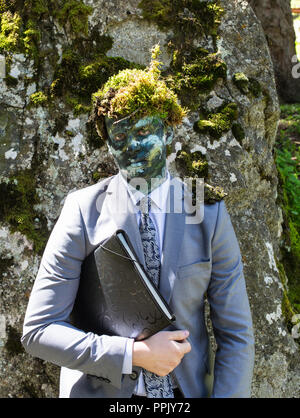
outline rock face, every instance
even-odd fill
[[[183,155],[187,156],[187,172],[201,178],[197,163],[201,158],[206,168],[204,176],[210,185],[222,187],[226,194],[225,200],[240,244],[256,336],[256,357],[252,397],[298,397],[300,384],[299,348],[292,336],[283,314],[284,286],[281,279],[279,257],[282,215],[277,203],[277,175],[272,152],[279,115],[279,109],[270,55],[261,25],[245,0],[156,2],[157,9],[151,10],[151,2],[86,0],[78,2],[78,13],[71,19],[67,8],[53,9],[28,1],[30,13],[13,2],[4,2],[1,7],[3,32],[3,14],[11,20],[16,12],[24,22],[16,31],[17,41],[4,44],[0,35],[0,51],[6,58],[6,77],[0,80],[1,213],[0,218],[0,397],[55,397],[58,393],[58,367],[27,355],[19,343],[25,310],[47,238],[59,214],[66,196],[70,191],[87,186],[116,172],[114,163],[89,122],[90,96],[109,76],[123,68],[149,64],[150,48],[160,41],[165,77],[177,92],[180,100],[190,111],[183,124],[176,130],[174,142],[168,158],[169,169],[174,175],[184,172]],[[33,30],[31,21],[36,22]]]

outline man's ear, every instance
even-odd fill
[[[165,138],[166,145],[170,145],[172,142],[174,135],[174,131],[173,127],[169,125],[165,125],[165,130],[166,140]]]

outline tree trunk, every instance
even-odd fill
[[[300,73],[294,69],[294,78],[291,71],[296,64],[294,60],[296,55],[295,48],[295,34],[291,9],[290,0],[248,0],[260,21],[263,27],[269,47],[273,62],[277,86],[278,94],[282,102],[291,103],[296,102],[300,102],[300,77],[295,78]]]

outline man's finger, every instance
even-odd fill
[[[185,341],[178,343],[178,345],[177,345],[180,350],[182,354],[185,354],[191,351],[191,345],[188,341]]]
[[[168,339],[170,340],[179,341],[183,340],[188,337],[189,333],[189,331],[185,330],[177,330],[175,331],[167,331],[168,333]]]

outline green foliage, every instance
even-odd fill
[[[286,274],[287,278],[286,296],[290,303],[293,310],[300,314],[300,180],[299,176],[300,156],[299,142],[300,138],[300,105],[283,105],[281,108],[281,116],[280,127],[275,146],[275,159],[279,177],[278,198],[283,214],[283,240],[281,249],[282,257],[282,264]]]

